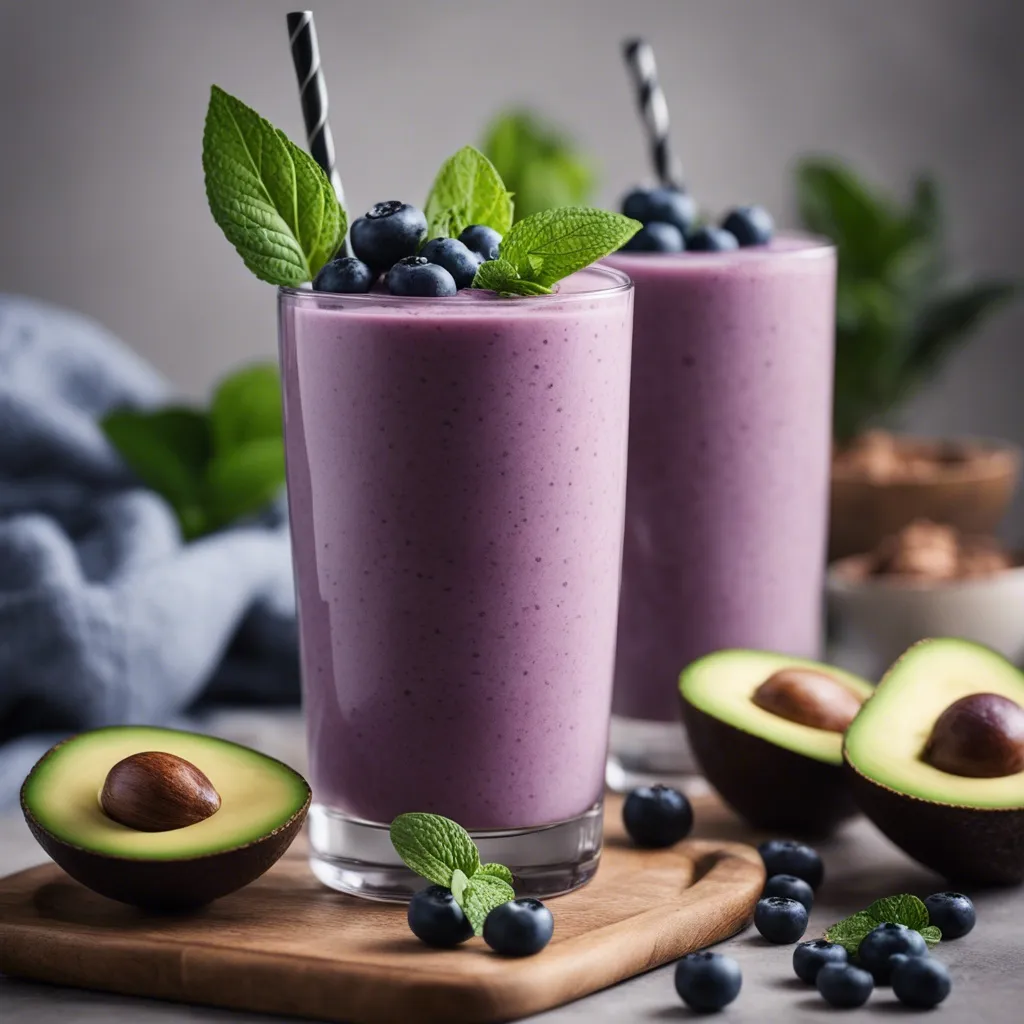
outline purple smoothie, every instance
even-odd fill
[[[557,296],[510,300],[471,290],[440,300],[281,291],[281,333],[291,528],[298,594],[304,695],[315,802],[354,818],[383,823],[409,810],[439,812],[474,830],[533,827],[579,816],[601,798],[610,706],[624,509],[632,305],[629,283],[609,270],[591,267],[560,283]]]
[[[624,718],[666,722],[678,720],[678,674],[689,662],[717,648],[752,647],[814,657],[820,651],[830,452],[836,262],[833,248],[817,240],[784,235],[766,246],[722,253],[616,254],[605,261],[628,274],[636,283],[626,523],[613,711]]]

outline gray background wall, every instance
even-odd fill
[[[316,12],[330,88],[339,162],[353,209],[396,195],[421,202],[438,163],[461,144],[475,139],[493,110],[509,100],[532,102],[570,126],[602,165],[605,202],[647,173],[646,157],[617,47],[624,34],[646,34],[655,42],[691,186],[714,208],[752,197],[790,219],[790,164],[807,150],[834,151],[896,189],[919,167],[935,168],[947,188],[952,251],[965,268],[1024,275],[1024,137],[1021,132],[1023,2],[1019,0],[516,0],[374,0],[363,3],[321,3]],[[0,289],[39,296],[93,314],[156,363],[189,393],[203,394],[217,375],[246,358],[273,356],[275,339],[273,291],[248,275],[205,211],[199,155],[208,84],[218,82],[300,140],[302,132],[283,19],[291,3],[263,0],[0,0]],[[1021,397],[1023,305],[997,319],[911,409],[910,424],[923,429],[1003,435],[1024,441]]]

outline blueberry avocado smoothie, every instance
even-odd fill
[[[514,222],[512,199],[486,157],[468,146],[444,163],[422,208],[400,200],[379,201],[351,225],[320,167],[242,103],[214,89],[204,149],[210,209],[251,270],[279,287],[279,324],[289,501],[313,800],[309,819],[313,871],[330,886],[375,898],[408,898],[421,884],[395,853],[387,827],[408,813],[442,815],[468,830],[484,858],[510,868],[522,896],[550,895],[582,885],[597,868],[622,551],[632,324],[632,285],[624,273],[593,264],[628,241],[641,224],[621,215],[581,207],[549,211]],[[299,180],[274,174],[272,145],[285,147]],[[264,145],[262,168],[246,164],[255,137]]]

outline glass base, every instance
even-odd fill
[[[483,862],[503,863],[513,872],[517,897],[547,898],[575,890],[590,880],[598,868],[603,834],[603,800],[578,817],[546,826],[511,830],[471,832]],[[313,874],[326,886],[361,898],[403,903],[428,883],[404,866],[390,842],[388,826],[360,820],[314,802],[308,814],[308,831],[311,849],[310,864]]]
[[[630,719],[613,715],[611,720],[609,753],[606,770],[606,783],[609,789],[618,792],[626,792],[638,786],[658,784],[669,785],[693,795],[708,791],[707,784],[701,775],[682,723]]]

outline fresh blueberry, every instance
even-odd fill
[[[352,224],[350,236],[353,250],[357,257],[379,273],[405,257],[415,255],[426,234],[427,227],[424,213],[414,206],[393,200],[376,204],[364,217],[360,217]]]
[[[355,257],[347,256],[334,259],[325,264],[317,274],[313,282],[313,290],[338,293],[367,293],[377,277],[367,264]]]
[[[805,932],[808,921],[808,912],[805,906],[796,900],[782,897],[769,896],[759,899],[755,907],[754,924],[758,931],[767,941],[777,944],[787,944],[797,942]]]
[[[485,260],[497,259],[497,251],[502,239],[502,235],[494,229],[486,225],[470,225],[462,231],[458,238],[468,249],[479,254]]]
[[[954,939],[965,936],[975,927],[976,915],[973,903],[966,895],[954,892],[941,892],[927,897],[924,902],[929,912],[930,922],[941,930],[943,940]]]
[[[652,189],[638,188],[627,194],[622,203],[622,213],[646,225],[654,222],[671,223],[684,235],[689,231],[697,216],[697,204],[689,193],[666,187],[657,187]]]
[[[454,296],[457,292],[457,287],[451,274],[442,267],[431,263],[421,256],[408,256],[396,262],[387,273],[386,280],[388,291],[393,295],[404,296],[439,297]]]
[[[947,968],[940,962],[929,957],[908,957],[892,971],[892,985],[893,991],[899,1001],[908,1006],[921,1009],[929,1009],[939,1004],[949,995],[951,988],[951,981]]]
[[[759,844],[758,849],[764,863],[768,877],[780,874],[792,875],[805,880],[815,891],[820,887],[824,876],[824,868],[819,854],[809,846],[792,840],[770,840]]]
[[[806,983],[814,984],[820,970],[828,964],[845,964],[848,959],[845,947],[821,939],[801,943],[794,948],[793,965],[796,975]]]
[[[621,249],[625,251],[646,252],[679,252],[685,250],[685,239],[683,234],[678,228],[671,224],[662,222],[651,222],[643,227],[632,236]]]
[[[505,956],[520,957],[536,954],[546,946],[552,937],[554,925],[552,914],[544,904],[536,899],[521,898],[505,903],[490,911],[484,922],[483,935],[484,941],[496,952]]]
[[[717,252],[736,250],[739,246],[737,239],[727,230],[710,226],[703,226],[687,237],[687,249],[694,251]]]
[[[431,263],[442,267],[450,273],[459,289],[465,288],[470,286],[482,260],[479,254],[471,250],[459,240],[450,238],[435,238],[428,241],[420,251],[420,255]]]
[[[871,974],[850,964],[831,963],[822,967],[818,972],[815,983],[820,995],[832,1006],[838,1008],[853,1008],[861,1006],[868,1000],[875,986]]]
[[[706,1013],[719,1011],[735,1000],[742,986],[742,975],[738,963],[733,959],[714,952],[703,951],[686,955],[677,962],[675,973],[675,987],[681,999],[693,1010]]]
[[[864,937],[858,948],[858,960],[873,976],[877,985],[889,985],[891,969],[890,957],[895,954],[906,954],[912,957],[922,957],[927,955],[927,945],[920,933],[903,925],[894,923],[885,923],[876,927]]]
[[[661,848],[671,846],[689,834],[693,825],[693,813],[691,805],[686,796],[677,790],[661,785],[638,787],[629,793],[623,805],[623,820],[627,833],[638,846],[649,848]]]
[[[408,906],[407,917],[410,928],[416,937],[428,945],[443,948],[451,948],[471,938],[473,934],[472,926],[455,900],[450,890],[441,886],[433,885],[416,892]]]
[[[782,874],[773,876],[767,880],[762,895],[783,897],[796,900],[804,905],[808,912],[813,908],[813,891],[807,882],[795,876]]]
[[[727,214],[722,223],[722,227],[733,235],[741,246],[763,245],[770,241],[774,232],[774,223],[771,214],[761,206],[752,205],[735,208]]]

